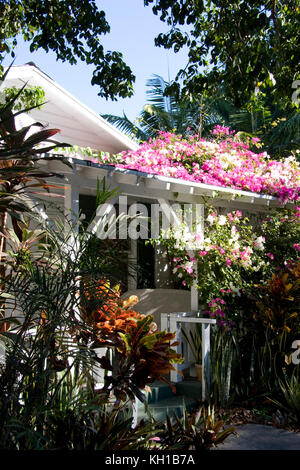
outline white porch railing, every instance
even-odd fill
[[[205,318],[199,316],[199,312],[178,312],[176,313],[163,313],[161,316],[161,330],[166,330],[173,333],[176,333],[175,341],[179,341],[179,345],[176,348],[178,353],[183,354],[185,358],[185,363],[176,366],[178,371],[180,371],[189,367],[193,364],[189,361],[189,357],[187,344],[181,333],[181,327],[182,323],[187,323],[191,324],[200,323],[202,324],[202,401],[206,400],[208,397],[210,385],[210,325],[215,324],[217,320],[213,319]],[[182,380],[182,376],[178,373],[172,370],[170,378],[171,382],[178,382]]]

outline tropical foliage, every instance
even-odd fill
[[[99,95],[114,100],[118,96],[122,97],[131,96],[133,92],[132,88],[135,78],[130,69],[124,62],[121,53],[116,51],[105,51],[101,43],[101,36],[109,33],[110,27],[106,19],[104,11],[98,9],[95,0],[55,0],[50,3],[44,0],[40,1],[34,0],[13,0],[0,2],[0,14],[2,26],[0,36],[0,65],[6,54],[15,55],[14,51],[21,35],[25,41],[30,42],[30,51],[32,52],[42,49],[47,52],[52,50],[56,55],[57,60],[67,61],[71,64],[76,64],[79,59],[87,64],[93,64],[94,68],[91,84],[100,86]]]
[[[147,436],[152,427],[151,423],[141,424],[125,438],[124,432],[132,421],[132,417],[123,415],[129,400],[134,401],[136,397],[144,401],[143,389],[155,379],[160,379],[182,359],[172,348],[173,333],[159,332],[151,317],[139,315],[130,308],[138,299],[120,300],[117,286],[113,288],[105,278],[99,278],[98,264],[92,261],[95,257],[95,252],[89,249],[90,234],[83,230],[77,232],[72,229],[66,238],[61,237],[61,226],[53,229],[47,227],[39,234],[44,236],[43,246],[39,246],[39,236],[35,239],[40,253],[35,253],[29,232],[24,229],[23,244],[12,245],[7,258],[5,278],[2,278],[2,298],[5,302],[6,317],[1,320],[2,329],[0,339],[5,346],[5,362],[1,365],[0,392],[1,447],[6,449],[75,448],[112,449],[133,448],[132,438],[142,435]],[[104,385],[97,390],[97,367],[104,371]],[[111,270],[110,259],[106,270],[102,259],[102,271],[104,275]],[[85,429],[88,422],[94,422],[93,432]],[[99,348],[104,352],[101,356],[95,351]]]
[[[165,429],[157,435],[163,448],[184,451],[195,451],[208,450],[222,443],[227,437],[235,432],[234,428],[228,428],[224,429],[224,421],[220,420],[216,421],[213,408],[208,407],[207,409],[201,408],[191,415],[189,415],[186,410],[181,420],[176,414],[174,424],[168,415],[166,420]]]
[[[159,237],[151,242],[165,248],[175,288],[189,288],[193,285],[199,289],[199,300],[203,314],[217,320],[217,326],[212,328],[211,361],[211,397],[215,403],[223,405],[268,394],[280,398],[285,378],[290,381],[294,366],[290,359],[290,347],[300,334],[298,309],[300,232],[299,217],[299,206],[282,204],[278,209],[266,211],[253,217],[251,221],[239,210],[221,213],[213,206],[206,206],[204,218],[197,220],[192,228],[183,223],[172,226],[166,231],[161,231]],[[278,196],[286,202],[297,201],[299,196],[299,164],[292,158],[282,161],[273,161],[264,153],[256,154],[249,149],[249,144],[239,141],[226,127],[216,126],[213,132],[215,142],[209,142],[194,138],[186,139],[163,133],[160,138],[143,145],[143,151],[123,154],[123,163],[120,159],[114,164],[127,168],[136,168],[142,161],[134,158],[139,154],[142,158],[143,167],[148,166],[147,171],[160,174],[174,175],[196,181],[198,168],[207,169],[205,182],[212,183],[211,176],[215,176],[214,185],[226,186],[232,174],[231,186],[238,181],[236,177],[239,169],[244,176],[242,188]],[[193,346],[201,344],[201,331],[194,330],[192,337],[186,337]],[[269,168],[268,173],[259,170],[262,164]],[[284,179],[291,177],[296,179],[285,184]],[[290,390],[297,390],[297,385],[293,386]],[[253,157],[253,165],[248,164]],[[289,166],[285,178],[284,171]]]
[[[114,157],[100,155],[98,160],[96,157],[93,161],[113,165],[119,168],[131,169],[159,175],[182,179],[187,181],[203,183],[221,187],[228,187],[279,196],[283,200],[297,200],[299,196],[300,174],[299,165],[293,156],[281,161],[271,160],[266,152],[256,153],[250,149],[250,145],[240,140],[228,127],[216,126],[213,131],[213,140],[205,140],[196,135],[185,137],[166,132],[160,132],[159,137],[142,144],[137,151],[123,152]],[[252,144],[259,144],[259,138],[252,138]]]
[[[280,103],[272,104],[270,101],[270,96],[266,93],[260,92],[256,98],[252,100],[243,108],[234,110],[229,119],[228,124],[241,134],[250,135],[259,137],[264,148],[273,158],[279,159],[283,157],[288,157],[292,154],[299,158],[300,134],[300,112],[299,107],[295,106],[283,107]]]
[[[14,103],[13,108],[14,111],[19,111],[27,109],[34,107],[41,108],[41,107],[45,101],[45,93],[43,89],[39,86],[31,86],[27,85],[26,87],[22,87],[21,93],[19,94],[20,89],[14,86],[5,88],[1,91],[0,96],[3,96],[4,100],[8,102],[13,100]],[[18,100],[15,99],[16,95],[18,95]]]
[[[219,86],[209,93],[204,91],[200,96],[182,95],[178,98],[175,92],[169,91],[173,82],[166,82],[161,76],[155,75],[145,83],[147,87],[146,94],[148,99],[140,114],[133,123],[126,115],[118,116],[107,114],[101,116],[107,120],[133,139],[139,142],[147,141],[151,138],[157,138],[160,131],[169,132],[183,135],[185,137],[196,134],[202,137],[208,138],[210,133],[215,126],[228,126],[235,130],[238,136],[245,138],[251,143],[253,137],[260,137],[260,146],[275,158],[289,157],[293,151],[297,158],[300,141],[300,112],[297,106],[282,107],[279,103],[273,104],[268,92],[261,90],[242,107],[236,107],[229,97],[225,95],[224,87]]]
[[[15,106],[27,85],[24,86],[11,95],[8,100],[1,104],[0,109],[0,182],[1,186],[0,201],[0,217],[1,233],[6,228],[8,215],[11,216],[16,234],[20,235],[17,221],[20,220],[20,215],[26,212],[30,212],[32,205],[29,198],[39,190],[49,191],[49,189],[55,187],[44,180],[47,178],[60,175],[54,172],[49,173],[37,167],[37,162],[42,159],[60,160],[69,166],[68,161],[62,157],[44,157],[44,153],[48,152],[57,147],[61,146],[65,147],[67,144],[53,141],[50,138],[59,132],[59,129],[46,129],[39,123],[32,124],[19,129],[16,120],[17,116],[31,108],[31,107],[24,110],[14,111]],[[43,129],[37,132],[32,131],[36,127],[42,127]],[[1,234],[1,253],[3,248],[3,238]],[[9,68],[2,78],[4,81],[8,72]]]
[[[112,362],[105,356],[99,359],[101,366],[108,371],[112,371],[111,375],[106,377],[106,382],[103,389],[103,393],[108,393],[111,389],[119,401],[124,400],[128,397],[133,400],[136,395],[143,402],[145,397],[140,390],[145,389],[146,385],[156,380],[166,381],[164,376],[174,369],[173,364],[182,362],[183,358],[172,349],[177,343],[171,344],[171,340],[175,338],[175,334],[157,331],[157,327],[151,315],[146,316],[136,313],[131,307],[139,301],[135,295],[124,301],[119,296],[119,285],[111,289],[108,280],[100,280],[95,286],[95,280],[92,284],[84,282],[83,287],[84,296],[82,300],[83,310],[83,315],[93,327],[93,333],[91,337],[94,347],[111,348],[114,352]],[[92,287],[92,295],[89,294]]]
[[[175,1],[146,0],[145,5],[153,5],[153,13],[170,26],[169,32],[158,34],[155,44],[176,51],[188,47],[188,64],[178,72],[175,80],[167,85],[165,93],[179,103],[191,100],[197,103],[203,104],[203,120],[205,124],[205,108],[208,109],[208,116],[216,115],[206,103],[214,101],[214,108],[220,105],[217,124],[229,126],[239,132],[246,132],[261,138],[269,154],[276,158],[290,155],[290,152],[299,149],[300,129],[299,96],[299,54],[297,44],[299,32],[298,28],[300,5],[298,0],[293,2],[287,1],[276,2],[262,1],[210,2],[206,3],[187,0]],[[198,110],[201,116],[201,105]]]
[[[275,401],[276,404],[281,408],[287,412],[291,412],[292,411],[299,423],[300,421],[300,389],[299,376],[294,372],[289,379],[286,375],[283,380],[279,381],[282,394],[281,402]]]
[[[184,82],[184,90],[196,96],[202,94],[204,90],[214,90],[221,82],[224,86],[226,93],[238,107],[249,102],[255,94],[255,88],[268,89],[273,101],[278,102],[281,98],[286,103],[291,101],[293,81],[299,79],[299,23],[300,7],[299,0],[275,2],[264,0],[194,2],[193,0],[176,1],[168,0],[145,0],[146,5],[152,5],[153,13],[169,26],[169,31],[158,35],[155,41],[156,45],[177,51],[188,46],[189,56],[188,63],[184,70],[179,70],[178,77]]]
[[[280,398],[283,390],[297,390],[297,378],[290,378],[297,366],[292,363],[290,349],[293,343],[300,336],[299,307],[299,237],[299,207],[294,210],[279,209],[267,216],[253,228],[240,211],[219,215],[216,210],[209,209],[206,216],[205,236],[196,238],[184,238],[185,230],[179,231],[167,239],[163,237],[158,242],[168,244],[168,252],[173,268],[173,276],[177,278],[178,285],[190,286],[194,284],[199,288],[199,297],[203,314],[217,320],[217,326],[212,328],[211,361],[211,396],[214,402],[223,406],[236,400],[249,399],[255,400],[259,396],[266,395]],[[194,330],[193,343],[201,342],[201,331]],[[292,388],[284,388],[287,380],[293,384]],[[193,252],[187,244],[192,242]]]
[[[125,112],[123,117],[106,114],[101,116],[133,138],[139,141],[145,141],[159,136],[160,131],[173,132],[186,136],[197,133],[201,136],[207,135],[210,130],[217,124],[229,124],[230,116],[234,111],[234,106],[225,98],[221,88],[211,97],[201,95],[200,98],[184,97],[178,100],[172,95],[166,95],[166,90],[171,84],[158,75],[154,75],[146,83],[147,88],[146,93],[148,99],[140,114],[134,122],[131,122],[125,114]]]
[[[13,223],[11,229],[2,221],[2,248],[6,240],[6,250],[1,259],[1,294],[0,344],[5,353],[0,364],[0,448],[13,450],[64,449],[98,449],[115,450],[147,448],[151,437],[158,427],[151,421],[133,424],[132,403],[137,398],[144,400],[144,388],[155,379],[165,380],[164,375],[174,368],[174,364],[182,362],[183,358],[172,349],[174,334],[158,331],[152,317],[138,314],[131,308],[138,299],[121,300],[117,282],[121,277],[119,251],[112,246],[109,251],[100,249],[94,234],[90,233],[83,222],[57,214],[57,219],[50,222],[40,217],[28,204],[28,193],[34,198],[36,190],[48,190],[50,186],[45,180],[54,175],[39,169],[34,166],[43,153],[57,146],[52,141],[45,146],[39,145],[57,132],[57,130],[45,130],[27,135],[32,126],[18,130],[14,118],[24,110],[14,112],[13,107],[23,90],[19,90],[1,107],[0,116],[2,175],[1,206],[5,221],[8,213]],[[97,207],[117,192],[107,189],[104,180],[102,187],[98,184],[96,202]],[[100,367],[104,375],[101,389],[97,389],[97,371]],[[97,354],[98,347],[105,352]]]

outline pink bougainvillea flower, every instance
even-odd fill
[[[198,253],[202,256],[208,255],[206,254],[209,252],[206,251],[201,251]]]
[[[136,151],[125,151],[108,159],[100,156],[94,161],[113,165],[118,168],[135,170],[150,174],[155,174],[193,182],[197,182],[222,187],[228,187],[277,196],[283,201],[291,200],[296,202],[299,198],[300,188],[300,166],[294,159],[272,160],[266,152],[256,153],[251,151],[248,144],[238,141],[227,127],[216,126],[212,134],[219,142],[205,140],[196,135],[185,138],[166,132],[160,132],[158,137],[142,144]],[[234,216],[239,217],[238,212]]]

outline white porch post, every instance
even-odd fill
[[[6,358],[5,345],[1,340],[0,343],[0,365],[4,365],[6,361]]]
[[[194,263],[194,267],[195,279],[191,287],[191,310],[194,311],[198,311],[199,307],[198,293],[198,289],[196,287],[198,275],[198,272],[197,259]],[[192,250],[191,255],[193,258],[194,253]]]
[[[135,397],[135,399],[132,403],[133,414],[132,421],[132,426],[130,427],[135,428],[137,426],[138,422],[138,413],[139,401],[137,397]]]
[[[198,290],[196,286],[198,282],[198,266],[197,259],[194,263],[195,280],[192,286],[191,287],[191,310],[194,311],[198,311],[199,309],[199,299]],[[203,237],[204,239],[204,205],[202,204],[196,204],[196,209],[194,213],[196,221],[197,233],[198,235]],[[192,251],[190,256],[194,257],[194,251]]]
[[[202,401],[208,399],[210,387],[210,326],[216,323],[215,319],[197,317],[193,312],[185,312],[183,313],[178,313],[162,314],[162,318],[161,322],[162,326],[162,330],[166,330],[176,334],[175,340],[180,342],[181,328],[181,323],[192,324],[200,323],[202,328]],[[177,383],[183,379],[176,371],[171,371],[170,376],[171,382]],[[191,365],[188,363],[175,366],[179,371]],[[178,353],[181,353],[181,343],[175,348]]]
[[[79,215],[79,182],[76,176],[70,176],[68,179],[68,183],[65,187],[64,211],[65,219],[65,228],[68,233],[70,225],[68,227],[68,223],[74,223]]]

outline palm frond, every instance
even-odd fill
[[[283,154],[287,151],[288,152],[294,149],[298,149],[300,144],[300,110],[296,110],[284,118],[279,121],[278,125],[273,128],[266,137],[270,146],[272,150],[279,154]]]
[[[119,116],[108,114],[101,114],[101,117],[108,121],[108,122],[112,124],[118,129],[130,137],[140,141],[144,141],[149,139],[149,135],[144,130],[140,128],[135,124],[127,117],[125,113],[123,113],[123,116]]]
[[[154,74],[152,78],[148,79],[146,83],[147,88],[146,93],[149,102],[153,104],[155,107],[160,109],[168,113],[172,113],[177,104],[173,97],[165,95],[165,91],[169,83],[164,80],[161,76]]]

